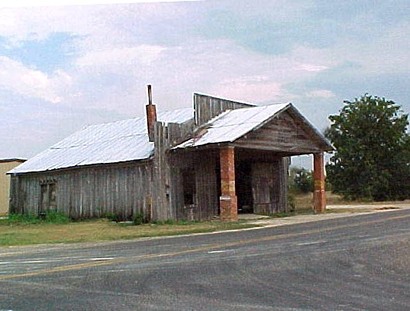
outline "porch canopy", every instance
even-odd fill
[[[247,107],[223,112],[216,117],[199,125],[196,129],[192,138],[174,147],[173,149],[219,149],[221,189],[221,194],[219,199],[221,220],[233,221],[237,220],[237,199],[235,185],[235,160],[236,150],[242,154],[248,151],[258,151],[262,153],[271,152],[282,158],[296,155],[309,154],[314,154],[314,177],[315,181],[314,206],[316,212],[323,212],[325,208],[324,167],[323,153],[334,149],[322,134],[313,127],[291,103],[274,105]]]

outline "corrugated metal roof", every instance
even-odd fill
[[[225,143],[232,142],[236,140],[252,130],[257,128],[276,115],[291,105],[292,104],[276,104],[278,105],[273,105],[239,109],[226,111],[207,123],[202,135],[199,137],[195,137],[175,147],[174,149],[200,146],[217,143]]]
[[[194,118],[194,112],[193,108],[181,108],[183,109],[178,109],[166,111],[159,111],[158,114],[158,120],[165,123],[183,123],[189,120]]]
[[[148,140],[146,124],[146,117],[126,120],[103,124],[89,126],[75,133],[59,142],[10,171],[9,173],[19,173],[36,172],[67,168],[86,165],[112,163],[147,159],[152,155],[154,147],[153,143]],[[167,123],[183,123],[193,118],[193,108],[186,108],[170,111],[158,112],[158,120]]]

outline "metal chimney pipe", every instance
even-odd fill
[[[152,105],[152,92],[151,85],[147,85],[148,91],[148,104],[151,105]]]

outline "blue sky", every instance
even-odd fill
[[[146,99],[146,84],[153,84],[153,99],[161,110],[190,106],[193,91],[237,100],[258,103],[274,103],[291,102],[321,131],[328,125],[328,115],[337,113],[341,108],[344,100],[352,100],[366,93],[390,99],[401,105],[407,114],[410,110],[410,95],[408,88],[410,77],[410,2],[406,0],[340,1],[308,0],[200,1],[132,3],[122,4],[111,1],[98,1],[99,5],[78,1],[78,5],[51,5],[45,1],[31,1],[20,4],[16,1],[0,3],[0,137],[4,138],[0,146],[0,158],[32,156],[86,125],[142,116]]]

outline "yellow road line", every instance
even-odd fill
[[[156,254],[151,254],[127,257],[119,257],[111,260],[95,261],[85,263],[61,266],[48,269],[43,269],[35,271],[17,274],[13,274],[0,276],[0,281],[5,280],[43,275],[54,273],[78,270],[121,263],[134,261],[165,257],[173,257],[196,252],[207,251],[229,247],[239,246],[253,243],[271,241],[286,238],[297,237],[312,234],[341,229],[357,227],[359,226],[379,223],[392,220],[410,218],[410,215],[405,215],[403,216],[395,216],[377,220],[365,221],[358,223],[337,226],[326,228],[319,228],[306,231],[299,233],[290,233],[265,237],[242,240],[226,243],[213,244],[180,251]]]

